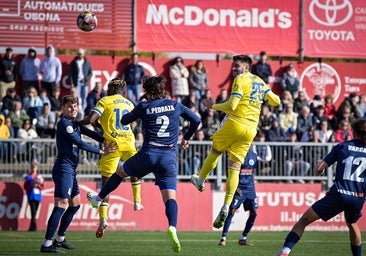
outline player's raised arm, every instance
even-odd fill
[[[266,93],[264,98],[266,99],[271,106],[279,106],[281,101],[279,96],[274,93],[270,90],[270,91],[267,92],[269,93]]]

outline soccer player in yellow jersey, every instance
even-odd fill
[[[226,189],[224,204],[215,220],[213,224],[214,228],[222,228],[228,213],[228,208],[232,200],[239,183],[239,174],[241,163],[243,163],[251,144],[257,132],[257,128],[261,106],[264,100],[267,100],[270,105],[277,106],[280,104],[280,98],[275,94],[271,90],[267,84],[257,76],[250,73],[252,62],[251,58],[246,55],[237,55],[233,57],[232,68],[232,74],[234,78],[232,85],[230,98],[226,102],[219,104],[213,104],[208,101],[202,102],[209,108],[224,112],[226,116],[218,129],[212,136],[212,148],[210,153],[205,160],[199,174],[192,175],[191,181],[199,191],[204,191],[204,182],[212,170],[216,167],[219,158],[226,150],[229,161],[228,165]]]
[[[98,164],[102,177],[102,185],[104,185],[110,176],[117,170],[120,161],[125,161],[132,156],[136,154],[135,138],[130,126],[130,125],[121,125],[121,119],[124,114],[130,112],[134,107],[133,103],[123,96],[126,82],[118,78],[114,78],[109,82],[108,87],[107,95],[99,100],[96,106],[86,118],[79,123],[86,124],[91,123],[102,128],[106,144],[115,143],[118,149],[114,152],[101,157]],[[109,197],[108,195],[100,205],[99,210],[100,223],[96,233],[97,238],[103,237],[107,224],[107,213]],[[134,200],[134,210],[139,212],[142,208],[140,193],[140,182],[137,178],[131,177],[131,182],[133,190]]]

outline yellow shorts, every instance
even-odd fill
[[[247,123],[243,123],[229,118],[225,118],[218,129],[212,136],[213,150],[217,153],[222,153],[226,151],[230,160],[234,162],[242,164],[253,141],[256,135],[257,131],[257,125],[249,122]]]
[[[110,177],[117,169],[120,161],[125,161],[137,153],[136,149],[130,149],[132,150],[124,151],[120,151],[112,152],[108,154],[102,156],[99,161],[98,164],[99,169],[103,177]]]

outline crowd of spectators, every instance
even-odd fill
[[[332,95],[321,96],[317,95],[312,99],[307,99],[305,92],[301,90],[301,84],[294,64],[290,62],[282,76],[281,84],[283,91],[281,95],[281,105],[274,109],[263,103],[261,111],[257,138],[257,142],[291,142],[292,149],[283,149],[282,159],[277,159],[272,147],[264,147],[258,146],[254,148],[257,154],[263,172],[268,172],[273,164],[277,164],[287,175],[297,166],[301,174],[306,174],[315,155],[311,156],[304,148],[296,148],[296,142],[312,142],[317,143],[340,142],[354,138],[349,124],[357,118],[364,117],[366,112],[366,96],[351,93],[337,108],[334,104]],[[12,48],[7,48],[4,56],[0,61],[0,139],[13,138],[54,138],[56,124],[60,114],[61,103],[60,92],[60,83],[62,71],[62,65],[53,47],[46,47],[44,59],[40,60],[35,49],[30,48],[27,55],[21,61],[18,68],[14,59]],[[227,100],[230,95],[228,89],[222,88],[218,96],[214,98],[211,91],[208,78],[208,71],[203,60],[198,60],[190,67],[185,67],[183,57],[177,57],[172,60],[169,70],[172,91],[166,95],[177,100],[200,116],[202,123],[193,140],[201,141],[208,140],[224,119],[225,114],[207,108],[202,104],[202,100],[208,100],[214,103],[221,103]],[[87,52],[83,49],[79,49],[75,57],[70,64],[69,77],[71,88],[70,93],[80,97],[80,108],[79,119],[90,112],[95,106],[98,100],[106,95],[100,82],[92,86],[89,84],[92,72],[92,65],[85,56]],[[126,97],[136,104],[143,97],[141,87],[145,72],[143,67],[138,64],[138,53],[132,53],[129,63],[121,74],[127,82]],[[31,161],[39,147],[33,143],[9,143],[1,142],[0,148],[3,162],[14,161]],[[267,62],[267,56],[266,52],[260,52],[258,61],[253,65],[252,72],[258,75],[266,82],[270,82],[272,71],[271,66]],[[194,158],[194,164],[186,167],[188,173],[195,172],[200,165],[206,154],[206,149],[199,152],[194,152],[192,156],[182,156],[182,161],[188,158]],[[141,125],[137,123],[132,126],[138,141],[143,140]],[[23,95],[18,95],[15,86],[17,76],[21,77]],[[181,125],[182,134],[188,125],[182,121]],[[89,85],[94,88],[88,92]]]

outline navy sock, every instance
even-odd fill
[[[287,248],[293,249],[296,244],[300,239],[300,238],[295,232],[291,231],[292,232],[289,232],[285,240],[284,247],[289,247]]]
[[[173,226],[176,227],[177,225],[178,210],[178,206],[176,200],[174,199],[170,199],[166,201],[165,206],[166,207],[165,212],[168,219],[169,226]]]
[[[73,207],[69,206],[65,212],[61,219],[60,225],[58,233],[59,236],[65,236],[66,231],[70,224],[73,218],[75,213],[77,212],[80,207],[80,205]]]
[[[358,245],[352,245],[351,243],[351,247],[352,255],[355,256],[362,256],[362,244],[361,244],[357,246]]]
[[[242,235],[246,237],[250,231],[254,224],[254,222],[256,218],[256,214],[249,214],[249,216],[247,220],[245,228],[242,234]]]
[[[52,240],[54,233],[55,233],[61,218],[65,210],[64,208],[58,207],[54,207],[52,212],[49,218],[47,226],[47,230],[45,235],[45,239],[50,240]]]
[[[114,173],[108,180],[104,186],[102,188],[98,195],[99,195],[100,198],[103,199],[106,197],[113,191],[117,188],[122,181],[123,180],[118,174]]]
[[[234,213],[232,213],[236,210],[230,209],[229,208],[229,212],[227,217],[224,223],[222,234],[222,237],[226,237],[228,233],[230,225],[231,225],[232,219],[234,215]]]

